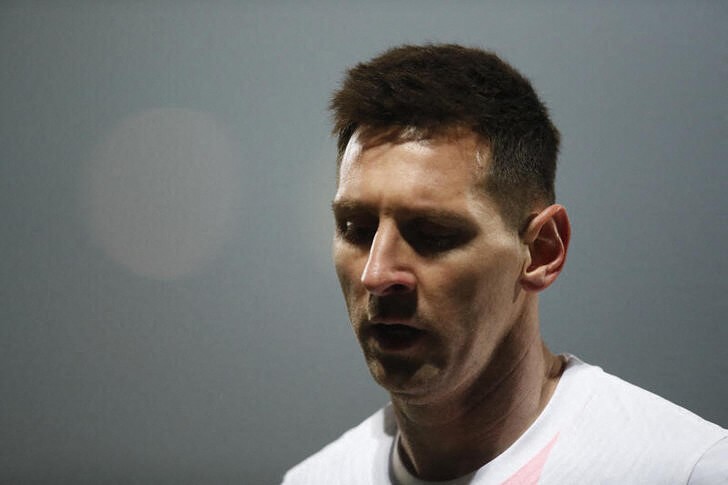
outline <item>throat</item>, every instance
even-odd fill
[[[517,364],[497,380],[483,376],[482,382],[476,382],[468,392],[446,402],[412,405],[397,399],[393,395],[393,405],[400,431],[399,453],[406,468],[417,477],[431,481],[448,480],[463,476],[478,469],[498,456],[515,442],[535,421],[551,398],[564,366],[564,359],[550,353],[543,344],[510,363]]]

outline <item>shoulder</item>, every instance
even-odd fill
[[[589,397],[584,404],[584,416],[588,416],[590,421],[596,418],[603,420],[602,424],[611,423],[610,428],[621,433],[643,435],[646,431],[657,439],[669,436],[681,437],[680,441],[694,443],[705,442],[707,448],[728,434],[728,431],[704,419],[688,410],[653,393],[603,371],[601,368],[579,362],[574,367],[575,374],[574,379],[575,388],[586,392]]]
[[[355,427],[349,430],[337,439],[287,472],[283,480],[284,485],[343,483],[381,483],[375,475],[382,474],[387,475],[389,456],[396,430],[391,406],[386,406]]]
[[[682,477],[681,483],[686,483],[697,464],[720,442],[728,436],[728,430],[707,421],[686,409],[655,394],[605,372],[601,368],[585,364],[577,359],[572,358],[564,376],[567,391],[561,397],[562,401],[578,402],[578,409],[572,408],[568,422],[562,421],[564,451],[573,459],[578,457],[595,468],[612,473],[622,469],[630,477]]]
[[[728,483],[728,437],[725,437],[707,450],[701,457],[693,469],[688,482],[691,485],[703,485],[723,483]]]

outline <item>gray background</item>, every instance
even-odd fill
[[[2,2],[0,20],[0,483],[277,483],[285,470],[382,405],[387,395],[371,382],[351,333],[330,262],[330,203],[334,181],[334,147],[328,135],[327,99],[345,67],[400,42],[453,41],[493,48],[533,80],[564,136],[557,192],[571,214],[574,233],[567,270],[542,299],[542,331],[555,351],[568,351],[678,403],[724,426],[728,425],[725,226],[726,202],[728,4],[724,2],[413,2],[68,2]]]

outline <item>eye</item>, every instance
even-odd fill
[[[348,219],[337,220],[337,233],[341,238],[350,243],[356,245],[369,245],[373,239],[377,229],[376,221],[368,220],[364,219],[360,220],[350,218]]]
[[[425,255],[435,255],[446,252],[466,244],[472,237],[469,233],[459,228],[455,228],[427,222],[414,222],[403,228],[403,233],[409,244],[419,253]]]

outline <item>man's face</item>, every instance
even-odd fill
[[[336,225],[333,249],[334,261],[354,330],[374,379],[393,394],[414,402],[446,397],[471,384],[484,373],[499,345],[512,329],[524,308],[524,297],[519,280],[529,252],[515,231],[505,225],[495,202],[483,191],[476,159],[477,141],[474,135],[364,147],[354,136],[341,161],[338,189],[333,203]]]

